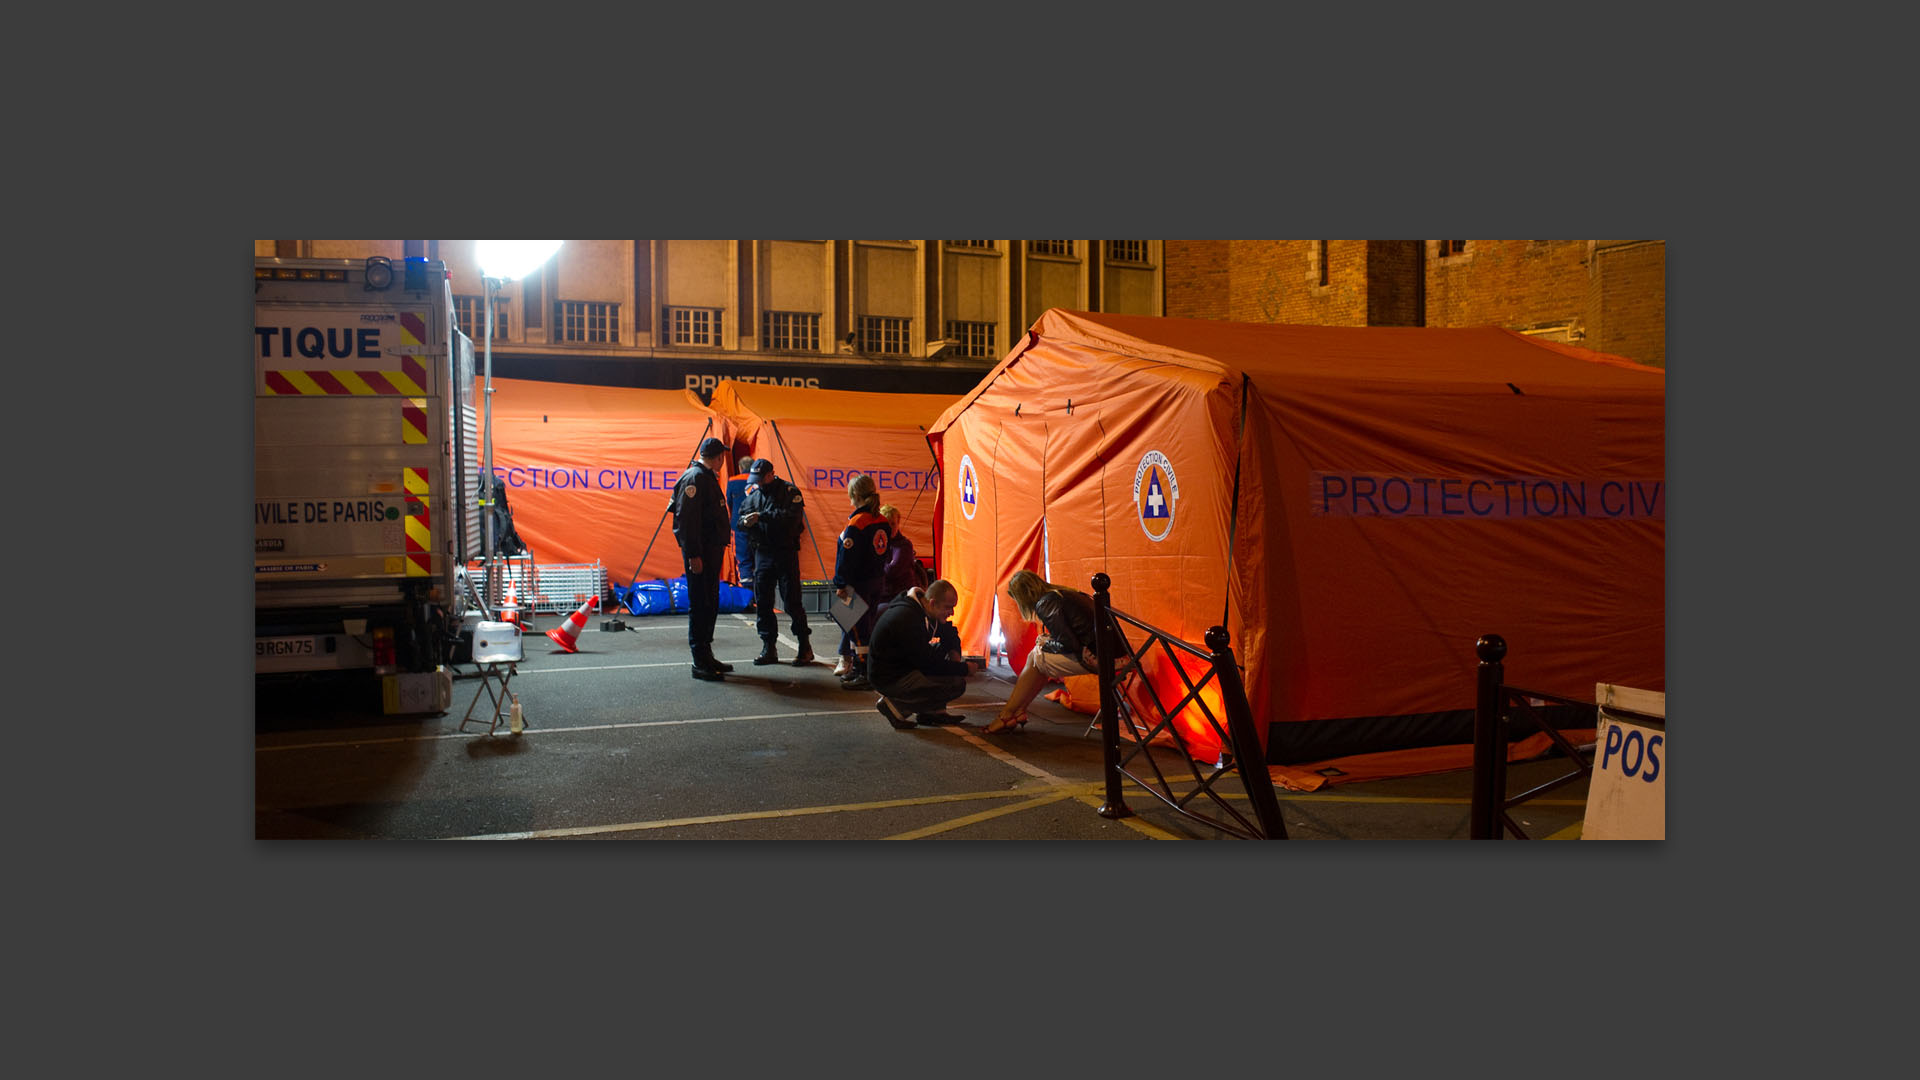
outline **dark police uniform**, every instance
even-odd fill
[[[854,671],[843,681],[855,687],[867,685],[867,654],[873,626],[884,602],[884,576],[891,538],[890,524],[873,508],[864,507],[853,512],[839,537],[833,581],[835,588],[847,587],[860,596],[870,607],[847,636],[854,651]]]
[[[800,651],[793,665],[802,666],[812,661],[808,623],[803,601],[799,563],[800,539],[805,527],[805,508],[801,489],[774,475],[769,467],[754,471],[756,483],[749,487],[739,516],[755,513],[761,515],[747,529],[753,554],[752,575],[757,613],[756,628],[765,646],[756,664],[777,663],[777,624],[774,612],[776,587]]]
[[[721,485],[715,473],[697,460],[677,479],[670,508],[674,518],[673,531],[685,559],[689,598],[689,644],[693,659],[693,677],[712,680],[732,668],[713,657],[712,640],[718,613],[718,589],[731,525]],[[695,573],[690,562],[697,557],[702,560],[702,571]]]

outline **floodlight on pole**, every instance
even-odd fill
[[[483,564],[486,569],[486,590],[482,600],[482,617],[490,621],[496,617],[501,596],[501,578],[494,561],[494,512],[493,432],[491,420],[491,399],[493,392],[491,354],[495,297],[505,281],[523,277],[537,269],[557,253],[563,242],[559,240],[479,240],[475,246],[475,257],[481,269],[485,296],[484,379],[485,444],[482,478]]]
[[[537,269],[561,249],[563,240],[481,240],[476,242],[475,255],[483,276],[503,280],[520,278]]]

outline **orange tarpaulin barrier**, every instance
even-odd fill
[[[1274,763],[1418,746],[1421,718],[1472,710],[1477,637],[1496,632],[1508,641],[1507,682],[1580,700],[1597,680],[1664,688],[1664,371],[1570,346],[1548,345],[1502,329],[1352,328],[1238,323],[1048,310],[974,391],[943,413],[928,435],[942,466],[939,521],[943,573],[961,589],[956,621],[969,652],[983,652],[996,611],[1018,661],[1035,636],[1003,594],[1009,574],[1022,567],[1086,591],[1095,572],[1110,574],[1115,607],[1194,644],[1216,623],[1227,628]],[[1198,755],[1218,752],[1212,732],[1183,716],[1181,728]]]
[[[882,502],[901,510],[901,532],[914,543],[916,556],[933,557],[937,479],[925,432],[945,409],[957,401],[953,396],[828,390],[722,380],[713,391],[712,408],[732,424],[736,454],[773,460],[776,475],[800,487],[805,498],[810,536],[801,538],[800,565],[803,580],[827,580],[832,577],[836,542],[851,509],[845,488],[853,475],[864,472],[874,476]]]
[[[685,572],[669,518],[663,522],[674,482],[693,459],[703,438],[710,435],[732,442],[727,423],[688,391],[578,385],[495,378],[492,404],[494,473],[502,480],[515,528],[540,564],[603,562],[612,585],[638,580],[673,578]],[[484,380],[476,380],[476,401],[484,391]],[[731,463],[722,465],[720,482],[725,483]]]

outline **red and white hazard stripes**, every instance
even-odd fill
[[[431,576],[431,533],[428,500],[428,469],[409,467],[403,470],[403,483],[406,506],[405,528],[406,572],[407,576]]]

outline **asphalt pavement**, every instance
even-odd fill
[[[815,632],[815,664],[753,666],[760,645],[751,614],[721,614],[714,651],[736,669],[720,683],[690,677],[685,615],[622,617],[624,631],[600,631],[603,615],[591,614],[572,654],[543,635],[562,619],[541,615],[507,686],[521,703],[525,727],[515,735],[504,720],[490,732],[491,701],[474,665],[459,665],[446,713],[385,715],[378,680],[364,673],[255,682],[255,837],[392,839],[1103,840],[1234,839],[1212,826],[1184,818],[1135,784],[1122,788],[1131,815],[1113,820],[1098,813],[1106,794],[1100,736],[1087,717],[1042,698],[1021,733],[985,735],[982,730],[1012,689],[1013,672],[1000,664],[971,679],[967,693],[950,708],[966,723],[896,731],[877,710],[874,692],[843,690],[831,672],[838,633]],[[1472,777],[1460,771],[1278,794],[1290,839],[1465,839]],[[1531,837],[1577,838],[1587,791],[1582,780],[1526,804],[1514,814]],[[1520,792],[1568,771],[1563,758],[1509,766],[1509,791]],[[1252,819],[1245,792],[1232,780],[1218,785],[1225,806]],[[1177,796],[1195,788],[1182,763],[1160,754]],[[1192,806],[1210,817],[1231,821],[1228,811],[1202,795]],[[791,660],[796,648],[782,615],[780,655]]]

